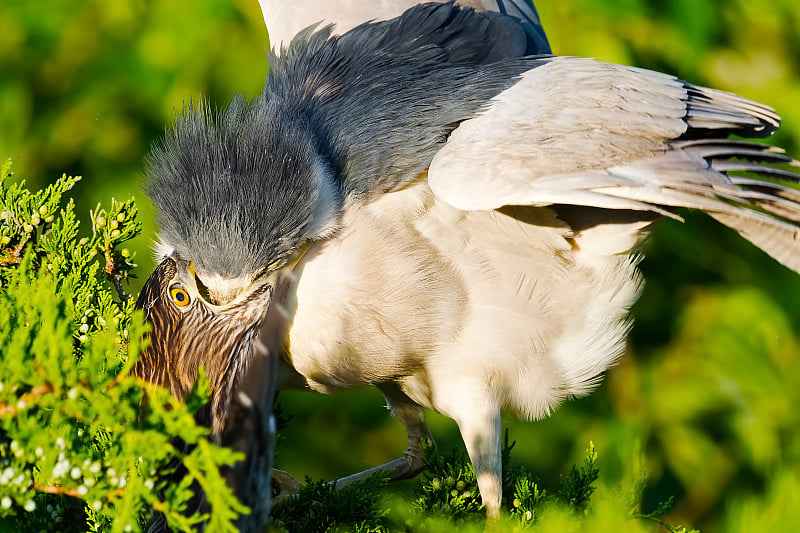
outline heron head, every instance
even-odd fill
[[[211,424],[215,432],[221,428],[235,382],[252,357],[260,326],[270,308],[270,298],[278,282],[314,242],[336,230],[343,199],[326,158],[321,153],[305,120],[281,107],[281,103],[264,98],[248,103],[237,97],[228,107],[216,112],[203,105],[187,108],[161,142],[154,147],[148,162],[150,167],[144,189],[157,208],[161,239],[156,251],[160,263],[147,281],[137,302],[151,324],[150,342],[135,370],[146,380],[169,387],[181,399],[196,381],[199,366],[203,366],[211,385]]]

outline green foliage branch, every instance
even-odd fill
[[[359,532],[420,531],[440,532],[451,531],[485,531],[486,520],[477,485],[476,475],[466,453],[461,449],[440,453],[432,445],[424,448],[424,472],[414,481],[412,498],[388,496],[386,488],[387,480],[378,474],[339,490],[331,483],[306,479],[306,484],[299,494],[283,498],[273,511],[273,525],[278,531],[315,533],[349,531]],[[493,529],[503,531],[557,531],[586,529],[595,530],[599,522],[613,528],[607,516],[594,511],[592,499],[599,479],[598,454],[590,442],[582,462],[572,467],[551,493],[543,489],[528,470],[513,461],[510,453],[516,443],[510,441],[506,430],[502,452],[504,491],[500,521]],[[646,475],[642,474],[632,493],[626,499],[617,494],[610,500],[611,512],[619,524],[631,531],[648,531],[651,524],[673,533],[697,533],[680,526],[673,526],[660,518],[671,508],[672,499],[662,502],[650,513],[640,512],[642,497],[646,483]],[[601,502],[602,513],[608,512],[608,502]]]
[[[140,531],[146,527],[152,510],[162,513],[170,528],[189,532],[205,521],[213,531],[234,531],[233,520],[248,509],[241,505],[221,478],[218,467],[238,461],[240,455],[209,443],[207,429],[196,424],[193,413],[206,402],[207,382],[201,378],[185,404],[176,401],[166,390],[146,387],[130,373],[141,349],[144,327],[141,317],[133,313],[133,300],[121,286],[131,276],[135,257],[121,244],[139,234],[141,226],[134,202],[112,200],[109,208],[98,205],[90,214],[92,234],[82,236],[72,200],[64,198],[81,178],[64,175],[42,191],[30,192],[23,181],[13,181],[8,161],[0,169],[0,525],[18,531]],[[193,483],[204,488],[211,512],[188,512]],[[179,467],[189,473],[177,481],[168,475]]]

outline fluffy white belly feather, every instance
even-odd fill
[[[369,384],[396,383],[414,402],[454,417],[465,394],[530,419],[544,416],[564,398],[587,393],[597,384],[604,370],[622,354],[629,326],[628,309],[637,297],[641,279],[628,252],[638,238],[641,224],[631,228],[607,227],[593,230],[591,250],[581,248],[581,239],[548,208],[506,208],[502,211],[460,211],[433,196],[424,177],[399,192],[380,196],[374,203],[346,210],[342,233],[313,247],[295,269],[296,277],[286,305],[294,318],[289,334],[291,364],[299,375],[294,383],[323,393]]]

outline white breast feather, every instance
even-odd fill
[[[371,205],[348,209],[345,228],[337,237],[309,253],[300,268],[296,292],[291,304],[296,313],[290,333],[292,363],[314,389],[325,392],[389,380],[397,382],[412,399],[445,414],[452,412],[454,399],[479,390],[502,406],[526,418],[542,417],[565,397],[587,393],[596,384],[598,376],[621,354],[628,329],[627,310],[636,298],[639,282],[633,262],[613,251],[594,250],[590,258],[571,247],[572,231],[548,209],[530,209],[511,215],[532,217],[528,224],[498,211],[463,212],[436,198],[423,180],[403,190],[385,195]]]

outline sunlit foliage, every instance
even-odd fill
[[[145,390],[130,372],[139,352],[143,330],[141,316],[133,316],[132,300],[121,287],[134,265],[129,251],[120,245],[140,232],[136,209],[132,201],[112,201],[109,210],[98,206],[91,214],[92,232],[83,236],[71,201],[63,198],[79,180],[65,175],[43,191],[30,193],[22,181],[13,181],[6,163],[0,177],[0,281],[0,515],[0,525],[16,531],[139,531],[147,522],[151,509],[161,510],[176,530],[191,531],[195,524],[208,520],[219,531],[235,531],[230,523],[243,509],[221,479],[218,466],[232,462],[237,454],[207,442],[208,430],[195,424],[192,412],[206,401],[201,385],[185,405],[177,403],[167,390]],[[213,509],[210,516],[184,512],[193,493],[189,485],[195,481],[215,488],[206,492]],[[190,474],[176,480],[164,477],[175,465],[183,465]],[[175,446],[176,438],[194,447],[191,451]]]

